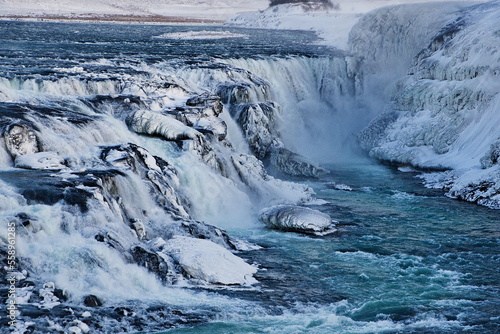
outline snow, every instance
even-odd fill
[[[237,0],[204,0],[200,1],[180,0],[142,0],[140,3],[133,0],[92,0],[81,1],[69,0],[2,0],[0,7],[0,16],[34,16],[55,15],[70,18],[77,18],[82,15],[100,17],[114,15],[133,15],[145,19],[149,16],[155,16],[176,17],[189,19],[210,20],[224,20],[238,12],[244,11],[264,9],[268,4],[268,0],[255,0],[251,1]]]
[[[20,168],[32,169],[37,170],[60,170],[66,168],[63,163],[63,159],[55,152],[40,152],[36,153],[23,155],[18,156],[15,160],[15,167]]]
[[[208,240],[199,239],[178,236],[167,241],[163,246],[163,251],[173,257],[191,277],[202,280],[211,284],[236,285],[249,285],[258,282],[252,277],[257,271],[256,268],[246,263],[241,259],[226,249]]]
[[[498,188],[499,177],[496,168],[498,164],[497,156],[500,124],[500,82],[499,63],[500,41],[497,28],[500,14],[500,2],[493,1],[471,7],[465,11],[457,12],[456,18],[445,25],[416,57],[406,76],[397,84],[387,111],[376,119],[362,133],[359,140],[374,158],[422,168],[453,169],[453,178],[446,178],[447,182],[436,182],[451,196],[491,207],[499,207]],[[424,19],[420,25],[427,25]]]
[[[167,33],[153,37],[160,39],[168,39],[189,40],[213,39],[236,38],[242,38],[248,36],[244,34],[233,33],[229,31],[208,31],[202,30],[204,31],[192,31],[172,33]]]
[[[308,30],[316,32],[322,40],[321,44],[333,46],[339,49],[348,50],[348,45],[349,33],[353,27],[363,15],[372,10],[386,6],[400,4],[428,2],[433,0],[342,0],[333,2],[339,4],[339,9],[326,9],[312,10],[307,8],[302,5],[294,4],[279,5],[267,9],[263,11],[240,13],[230,18],[226,23],[229,25],[253,28],[281,29],[292,30]]]
[[[333,232],[335,230],[330,216],[317,210],[299,206],[287,205],[279,205],[262,210],[260,219],[270,228],[286,231],[309,233],[321,235]]]
[[[164,115],[147,110],[138,110],[133,116],[128,119],[128,123],[131,129],[136,132],[151,135],[157,135],[161,136],[167,140],[171,140],[173,141],[179,140],[198,139],[201,135],[199,132],[183,124],[182,122],[178,121],[172,117]]]

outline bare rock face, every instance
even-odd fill
[[[15,157],[22,155],[31,154],[39,152],[37,135],[36,136],[34,131],[26,125],[22,124],[12,124],[7,127],[4,133],[4,137],[7,149],[14,159]]]

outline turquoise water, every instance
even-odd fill
[[[363,161],[362,163],[329,166],[333,172],[319,180],[307,181],[328,204],[316,207],[340,221],[337,234],[319,238],[265,230],[247,232],[245,236],[265,248],[246,254],[248,260],[261,264],[258,276],[260,283],[256,291],[225,292],[231,296],[252,301],[256,308],[224,312],[214,322],[191,328],[174,330],[166,333],[458,333],[496,333],[500,331],[500,292],[499,279],[500,249],[499,212],[444,197],[441,192],[424,188],[413,173],[403,173],[394,168]],[[350,186],[352,191],[330,189],[329,185],[332,181]]]

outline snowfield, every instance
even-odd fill
[[[62,18],[77,18],[81,16],[88,16],[98,18],[104,16],[133,16],[137,18],[141,17],[147,21],[147,17],[156,16],[174,17],[190,19],[209,20],[224,20],[238,12],[253,10],[265,9],[268,4],[267,0],[246,1],[240,0],[206,0],[200,1],[178,0],[143,0],[139,2],[131,0],[89,0],[85,1],[65,0],[0,0],[0,17],[11,16],[32,17],[55,16]]]
[[[498,176],[498,164],[500,133],[500,71],[500,37],[497,20],[500,16],[500,2],[492,1],[463,9],[456,18],[444,25],[428,44],[414,59],[406,75],[397,84],[385,112],[378,117],[360,135],[362,145],[374,158],[422,168],[437,169],[453,169],[453,172],[439,182],[431,182],[434,187],[438,185],[448,191],[449,196],[497,208],[500,207],[500,180]]]
[[[322,40],[322,44],[333,46],[340,49],[347,50],[348,46],[349,33],[354,25],[367,13],[377,8],[393,5],[432,2],[428,0],[343,0],[331,1],[339,6],[328,10],[322,9],[311,9],[306,6],[294,4],[280,5],[269,8],[263,11],[239,13],[229,19],[226,23],[229,25],[254,28],[277,29],[300,30],[308,30],[316,32]],[[459,0],[457,1],[439,2],[439,6],[445,4],[456,2],[462,2],[466,0]],[[412,11],[408,13],[415,17],[415,12]]]

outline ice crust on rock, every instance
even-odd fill
[[[279,230],[312,234],[322,235],[335,232],[334,223],[329,215],[313,209],[301,206],[285,205],[278,205],[265,209],[261,212],[260,219],[270,228]]]
[[[177,236],[169,240],[162,246],[162,251],[170,255],[183,269],[189,276],[195,279],[199,279],[211,284],[236,285],[246,285],[253,284],[257,282],[253,276],[257,271],[257,268],[248,264],[243,260],[224,248],[208,240]]]
[[[64,164],[64,160],[55,152],[40,152],[36,153],[21,155],[17,156],[14,163],[16,168],[21,168],[39,170],[60,170],[66,168]]]
[[[164,139],[173,141],[195,139],[201,134],[195,130],[185,125],[181,122],[172,117],[146,110],[139,110],[126,120],[128,124],[133,131],[150,135],[158,135],[164,138]]]
[[[6,147],[9,152],[14,158],[21,155],[31,154],[39,152],[38,139],[33,129],[27,125],[23,124],[12,124],[7,126],[3,134],[5,142]]]
[[[397,85],[388,111],[379,117],[366,129],[360,135],[361,144],[367,149],[372,157],[397,163],[423,168],[454,169],[455,178],[449,192],[451,196],[478,203],[488,203],[489,207],[497,206],[487,201],[490,196],[492,203],[496,202],[495,179],[496,171],[492,168],[497,160],[496,145],[499,137],[500,121],[498,110],[500,103],[500,78],[498,53],[500,49],[500,41],[497,30],[491,28],[498,20],[500,4],[497,0],[469,7],[466,11],[455,13],[456,18],[443,26],[440,31],[416,57],[406,76]],[[480,179],[472,180],[470,176],[473,170],[482,175]],[[484,199],[478,200],[478,188],[490,189],[483,192]],[[492,173],[488,178],[494,182],[483,182],[486,173]],[[482,166],[485,170],[479,171]]]

